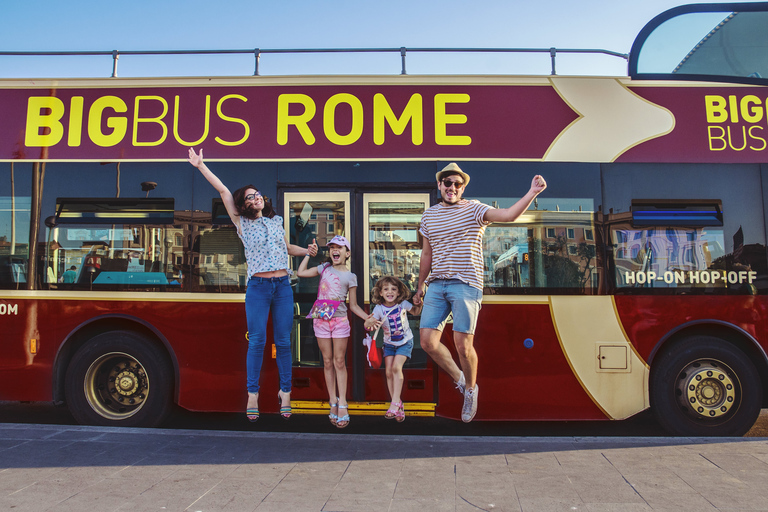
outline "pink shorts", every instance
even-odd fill
[[[337,339],[349,337],[351,333],[350,324],[347,317],[333,317],[329,320],[319,319],[314,319],[313,322],[315,337],[328,339],[335,338]]]

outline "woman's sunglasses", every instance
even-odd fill
[[[262,195],[258,192],[250,194],[249,194],[244,197],[244,200],[247,201],[253,201],[258,197],[262,197]]]

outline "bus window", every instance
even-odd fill
[[[201,227],[196,236],[192,251],[192,266],[191,285],[193,291],[214,292],[244,292],[247,281],[247,265],[243,247],[235,228],[229,220],[229,225],[223,225],[215,224],[210,227]]]
[[[182,276],[176,263],[179,256],[175,245],[175,240],[184,241],[184,236],[177,237],[179,229],[171,227],[174,220],[174,199],[112,198],[57,198],[56,216],[45,219],[48,229],[47,260],[54,263],[58,286],[65,289],[102,290],[149,290],[172,288],[181,289]]]
[[[701,293],[750,294],[768,288],[768,263],[765,252],[765,224],[762,212],[761,176],[759,166],[739,166],[726,164],[670,165],[646,164],[613,164],[604,166],[605,202],[603,208],[606,236],[613,246],[610,252],[613,260],[612,282],[619,294],[678,294]],[[732,183],[739,183],[738,190],[731,187]]]
[[[611,226],[611,233],[614,250],[615,280],[617,289],[678,289],[682,291],[710,291],[718,289],[736,288],[738,284],[747,285],[756,278],[756,273],[734,267],[727,269],[724,254],[724,234],[722,228],[704,228],[662,227],[643,229],[633,229],[627,226]],[[743,271],[740,278],[739,270]]]
[[[319,249],[318,254],[309,261],[309,268],[315,267],[326,260],[328,256],[327,243],[336,235],[348,236],[349,230],[349,192],[316,192],[312,193],[284,193],[284,215],[285,229],[290,243],[305,248],[315,240]],[[295,366],[323,366],[322,357],[315,339],[312,320],[305,318],[317,296],[319,277],[294,280],[295,317],[292,338],[292,353]],[[291,257],[292,270],[297,270],[303,257]]]
[[[22,165],[10,163],[0,165],[0,191],[0,248],[0,289],[18,289],[26,287],[29,252],[29,235],[31,204],[31,195],[30,191],[31,179],[31,165]]]
[[[364,296],[366,301],[370,300],[372,287],[381,276],[393,276],[403,280],[412,295],[416,290],[421,252],[418,230],[422,214],[429,205],[429,194],[372,194],[364,196],[364,232],[367,238],[367,244],[364,255],[364,265],[368,277],[365,281]],[[419,318],[408,315],[411,330],[414,334],[414,347],[411,358],[404,365],[408,368],[425,368],[427,364],[427,355],[420,345],[419,328]],[[382,343],[380,336],[377,341],[380,347]]]
[[[718,80],[738,82],[764,83],[768,73],[764,56],[768,43],[764,28],[768,22],[768,13],[759,11],[764,6],[756,5],[752,6],[741,4],[737,13],[725,6],[688,5],[669,10],[650,22],[637,37],[630,54],[629,73],[632,78]]]
[[[419,265],[421,250],[418,233],[421,216],[429,204],[429,194],[366,194],[364,201],[365,207],[365,218],[368,243],[364,256],[366,269],[369,277],[365,284],[364,296],[369,300],[372,287],[381,276],[393,276],[402,280],[413,294],[418,281]]]
[[[538,201],[536,207],[544,209],[530,209],[513,223],[493,223],[486,230],[483,242],[483,251],[485,259],[484,294],[519,294],[530,293],[533,289],[551,294],[596,293],[599,285],[598,256],[595,234],[594,202],[590,199],[549,199]],[[510,207],[517,199],[481,201],[502,208]]]

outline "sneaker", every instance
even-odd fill
[[[464,395],[464,402],[462,410],[462,421],[466,423],[470,423],[476,414],[477,410],[477,404],[478,386],[477,384],[471,389],[467,389]]]
[[[464,395],[466,390],[466,382],[465,377],[463,372],[461,372],[460,378],[458,382],[454,382],[456,389],[458,389],[461,394]]]

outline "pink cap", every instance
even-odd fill
[[[333,237],[330,242],[328,242],[327,246],[334,244],[339,246],[343,246],[346,247],[351,253],[351,247],[347,239],[343,236],[338,235]]]

